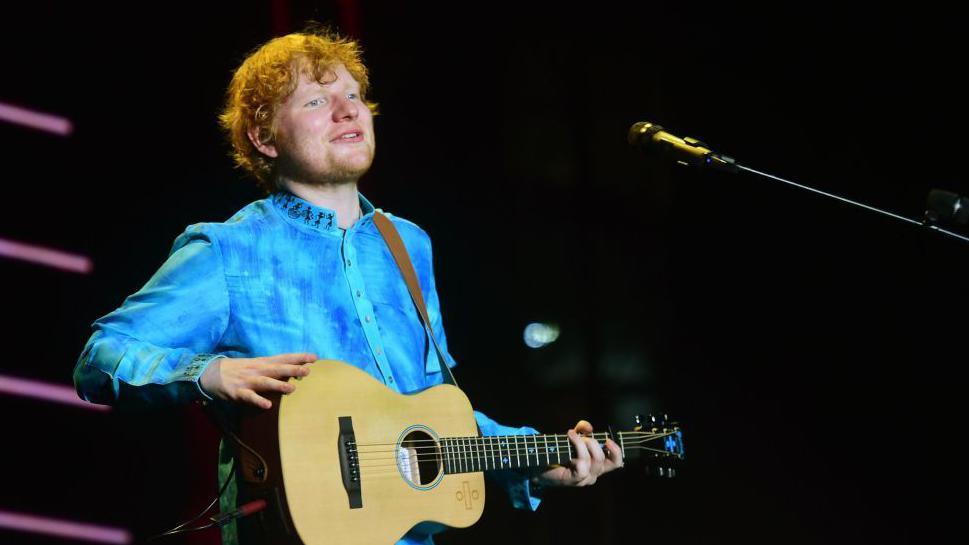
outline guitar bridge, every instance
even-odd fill
[[[359,459],[351,417],[338,417],[339,425],[338,448],[340,462],[341,474],[344,487],[347,493],[350,509],[362,508],[362,501]]]

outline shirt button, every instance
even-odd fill
[[[347,267],[350,267],[352,264],[350,259],[347,259],[346,262]]]
[[[371,321],[371,317],[368,315],[366,315],[365,318],[365,322],[369,323]]]
[[[359,290],[356,291],[356,295],[359,299],[361,296],[361,291]]]
[[[381,355],[382,353],[382,349],[378,347],[375,351],[377,355]]]
[[[394,380],[392,376],[388,376],[387,381],[389,383],[394,383]]]

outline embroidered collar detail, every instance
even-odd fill
[[[271,199],[274,206],[290,221],[324,232],[339,232],[340,230],[337,224],[337,216],[335,211],[330,209],[316,206],[297,196],[285,191],[280,191],[272,195]],[[373,213],[374,207],[362,194],[358,193],[361,208],[363,215],[362,219]]]

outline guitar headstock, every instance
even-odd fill
[[[638,414],[634,418],[634,428],[630,431],[624,431],[616,434],[617,442],[622,449],[626,460],[645,462],[647,474],[670,478],[676,476],[677,469],[685,454],[681,429],[678,422],[672,421],[665,414],[660,416],[650,415],[644,417]]]

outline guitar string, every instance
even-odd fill
[[[572,443],[566,435],[547,442],[545,440],[525,442],[510,441],[498,443],[495,439],[477,437],[471,438],[449,437],[445,439],[448,444],[433,440],[417,440],[408,442],[409,444],[431,442],[431,445],[421,446],[407,446],[408,450],[422,451],[431,450],[436,451],[442,448],[448,448],[455,452],[471,450],[482,450],[488,452],[496,452],[500,450],[505,452],[520,453],[536,448],[543,449],[547,446],[558,448],[565,446],[571,447]],[[355,452],[362,454],[396,453],[398,448],[397,444],[386,443],[378,446],[393,448],[377,450],[356,448]],[[666,434],[640,438],[629,439],[623,438],[624,445],[635,445],[659,440],[674,434]],[[512,436],[516,437],[535,437],[533,436]],[[376,446],[379,444],[371,444],[368,446]]]
[[[408,440],[407,443],[433,443],[437,444],[443,441],[474,441],[482,445],[495,445],[499,441],[503,445],[507,443],[516,443],[523,444],[527,441],[531,444],[544,444],[546,439],[553,439],[562,443],[571,441],[567,435],[553,435],[524,435],[502,436],[487,436],[447,437],[439,439],[428,439]],[[622,440],[626,442],[642,442],[656,440],[675,435],[675,431],[663,434],[647,434],[631,437],[623,436]],[[374,447],[395,446],[399,443],[362,443],[358,444],[350,442],[358,447]],[[614,439],[610,436],[604,436],[603,439]],[[519,442],[517,438],[523,438]]]
[[[419,463],[428,461],[446,463],[450,465],[463,465],[470,466],[474,464],[479,466],[487,465],[486,461],[493,461],[505,458],[487,454],[476,456],[466,451],[463,456],[461,452],[453,452],[450,456],[428,453],[416,456],[412,461]],[[397,467],[399,463],[398,457],[374,457],[360,458],[360,468],[389,467]],[[631,446],[626,450],[639,450],[648,451],[672,457],[680,457],[675,453],[667,450],[649,447]],[[547,453],[541,452],[527,452],[524,456],[527,460],[524,466],[529,467],[531,458],[537,460],[537,465],[541,465],[541,458]],[[513,460],[509,458],[508,467],[523,467],[520,463],[518,456]],[[557,462],[561,458],[560,454],[549,452],[546,459],[557,458]],[[363,464],[364,460],[371,463],[367,465]],[[557,451],[564,455],[566,451]],[[571,456],[567,459],[576,459]],[[501,462],[503,466],[507,462]]]
[[[503,463],[500,468],[495,465],[488,467],[479,460],[468,461],[470,459],[465,459],[449,463],[452,469],[457,466],[462,469],[458,471],[449,471],[444,474],[456,474],[469,473],[502,469],[517,469],[523,467],[547,467],[551,465],[563,465],[557,460],[551,464],[543,463],[539,460],[536,464],[528,464],[520,465],[510,464],[506,467]],[[388,475],[399,475],[400,469],[396,463],[380,463],[361,466],[360,467],[363,476],[366,469],[365,475],[368,477]],[[666,455],[671,458],[677,458],[679,457],[667,451],[645,447],[635,447],[630,450],[646,450]],[[446,461],[436,458],[432,461],[444,465]]]
[[[555,437],[568,440],[568,434],[521,434],[519,435],[493,436],[469,436],[447,437],[444,439],[471,440],[477,440],[507,438],[515,439],[513,438],[539,438],[540,441],[542,437],[551,438]],[[396,443],[359,443],[357,447],[366,446],[390,446],[398,444]],[[583,437],[596,438],[594,437],[612,438],[607,432],[602,432]],[[417,440],[413,440],[413,442],[434,442],[439,441],[434,439],[421,439]]]
[[[515,442],[517,438],[527,439],[536,438],[541,441],[544,438],[557,438],[566,441],[570,441],[567,434],[555,434],[533,435],[525,434],[523,435],[491,436],[477,436],[451,437],[443,438],[449,440],[472,440],[477,441],[488,440],[490,441],[510,438],[511,442]],[[621,432],[621,436],[623,440],[629,439],[634,441],[649,440],[653,440],[674,435],[677,431],[665,432],[667,433],[647,432]],[[371,447],[396,446],[398,443],[357,443],[356,447]],[[615,439],[612,435],[607,432],[602,432],[584,436],[585,437],[599,439]],[[412,443],[418,443],[431,442],[438,443],[441,439],[420,439],[409,441]]]
[[[447,457],[427,454],[416,458],[416,462],[438,461],[450,463],[482,463],[486,460],[494,461],[500,458],[493,456],[451,456],[449,462]],[[398,465],[398,459],[393,457],[379,457],[375,458],[360,459],[361,462],[372,462],[369,466],[361,463],[358,467],[375,467],[387,462],[392,466]],[[653,452],[678,458],[677,454],[666,450],[648,447],[632,447],[626,450],[640,450]],[[540,463],[545,453],[530,453],[526,456],[530,459],[523,465],[527,466],[531,466],[530,460],[537,459]],[[507,463],[516,467],[522,467],[518,463],[518,458]],[[560,458],[562,457],[551,453],[549,458]],[[575,459],[573,456],[567,459]]]
[[[549,445],[545,443],[536,446],[520,445],[516,447],[507,444],[504,449],[494,443],[463,444],[459,441],[454,444],[444,445],[445,452],[439,445],[407,449],[417,451],[414,459],[415,463],[443,460],[450,464],[467,465],[475,463],[487,465],[487,459],[492,461],[508,459],[508,464],[519,463],[523,454],[527,458],[531,456],[539,460],[543,455],[549,462],[553,456],[558,460],[566,451],[563,446],[568,447],[568,455],[571,460],[571,444],[566,442]],[[360,462],[375,462],[390,461],[392,466],[398,464],[397,450],[357,451]],[[636,446],[647,441],[654,441],[659,438],[651,438],[625,442],[627,450],[643,449],[667,455],[674,455],[668,450]]]

